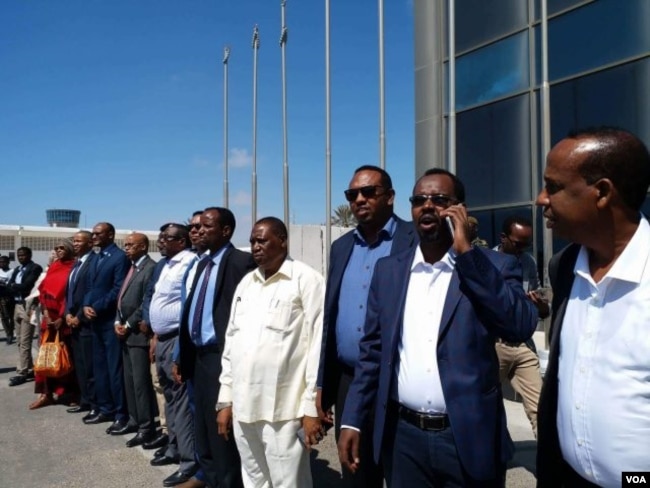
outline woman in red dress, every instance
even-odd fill
[[[59,331],[60,341],[65,343],[71,352],[71,331],[64,321],[65,295],[69,275],[74,264],[74,252],[71,240],[66,239],[59,242],[55,248],[57,259],[50,265],[42,282],[39,287],[39,300],[43,318],[40,327],[42,341],[46,337],[48,329]],[[59,378],[51,378],[36,374],[35,380],[35,392],[40,396],[28,406],[32,410],[59,402],[72,401],[78,396],[78,388],[74,371],[69,374]]]

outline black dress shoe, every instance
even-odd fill
[[[110,422],[114,420],[111,416],[105,415],[100,412],[96,415],[89,418],[83,420],[84,423],[88,425],[100,424],[101,423]]]
[[[7,336],[6,341],[6,345],[10,345],[14,343],[15,341],[15,340],[13,336]]]
[[[131,433],[137,432],[138,427],[134,425],[130,425],[127,421],[115,421],[109,428],[110,432],[106,431],[112,435],[123,435]]]
[[[173,458],[163,455],[164,456],[156,457],[149,462],[153,466],[164,466],[172,464],[176,464],[180,461],[177,457]]]
[[[171,487],[183,483],[187,481],[192,477],[194,473],[190,472],[184,472],[179,470],[163,480],[163,487]]]
[[[66,409],[66,412],[71,413],[78,413],[89,412],[91,409],[91,407],[87,405],[79,405]]]
[[[154,458],[161,457],[165,455],[167,448],[167,446],[163,446],[155,451],[154,454]]]
[[[143,448],[148,450],[151,449],[158,449],[164,447],[168,444],[169,440],[167,435],[161,433],[150,441],[143,444]]]
[[[16,386],[24,384],[27,380],[27,376],[25,375],[16,375],[18,376],[11,377],[9,380],[9,386]]]
[[[82,421],[84,421],[84,422],[89,419],[96,416],[100,413],[99,410],[94,409],[91,408],[90,412],[89,410],[89,413],[82,417]]]
[[[154,433],[148,432],[138,432],[134,437],[126,442],[126,447],[129,448],[141,445],[153,438]]]

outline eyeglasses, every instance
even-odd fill
[[[420,207],[424,205],[427,201],[431,201],[432,205],[436,207],[442,208],[446,209],[452,205],[459,203],[457,200],[449,196],[443,194],[439,194],[431,195],[419,194],[421,195],[414,195],[409,198],[409,200],[411,203],[412,207]]]
[[[198,231],[201,227],[201,224],[190,224],[187,226],[190,231],[194,230]]]
[[[182,239],[184,237],[182,237],[178,235],[168,235],[164,234],[160,236],[159,241],[162,240],[169,242]]]
[[[378,192],[378,189],[384,189],[382,186],[376,185],[368,185],[370,186],[359,187],[361,188],[349,189],[344,191],[345,197],[348,202],[354,202],[358,198],[359,192],[365,199],[373,198],[382,194]],[[383,193],[384,193],[390,189],[386,189]]]
[[[509,237],[511,236],[505,235],[506,238],[514,248],[519,250],[523,250],[527,249],[531,247],[531,242],[523,241],[514,241]]]

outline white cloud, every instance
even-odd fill
[[[196,167],[197,168],[206,168],[212,165],[212,164],[207,158],[200,156],[195,156],[192,161],[192,166]]]
[[[240,190],[231,198],[231,205],[240,206],[251,207],[251,193],[246,191]]]
[[[228,161],[229,167],[236,168],[241,168],[253,165],[252,164],[252,156],[246,148],[232,148],[229,152],[229,159]]]

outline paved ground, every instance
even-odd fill
[[[127,449],[124,444],[130,436],[109,436],[104,433],[107,424],[87,426],[82,423],[80,416],[66,413],[64,406],[57,405],[30,412],[26,406],[35,398],[32,382],[16,387],[8,387],[8,379],[15,374],[15,366],[18,354],[16,346],[6,346],[3,335],[0,331],[0,487],[47,488],[141,488],[162,486],[162,480],[174,471],[175,467],[150,467],[151,452],[138,448]],[[519,403],[506,401],[510,431],[517,447],[517,453],[508,471],[507,488],[530,488],[535,486],[534,470],[535,444],[530,426]],[[340,470],[332,434],[311,454],[315,488],[333,488],[338,486]]]

